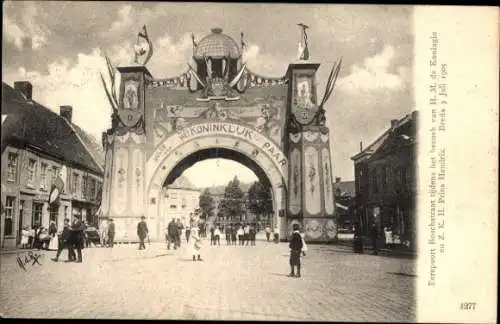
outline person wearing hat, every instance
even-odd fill
[[[141,216],[141,221],[138,223],[137,228],[137,234],[139,238],[140,241],[139,246],[139,250],[141,250],[145,249],[145,246],[144,241],[148,234],[148,230],[147,225],[145,221],[145,216]]]
[[[302,238],[299,231],[301,225],[297,224],[293,224],[293,231],[291,240],[289,244],[290,251],[290,261],[291,271],[289,275],[291,277],[301,277],[301,264],[300,260],[303,244]],[[295,276],[295,270],[294,272],[296,266],[297,270],[297,274]]]
[[[84,247],[84,235],[83,233],[85,228],[84,224],[81,220],[79,215],[75,215],[75,217],[70,227],[70,231],[68,241],[68,246],[69,262],[75,262],[82,263],[82,250]],[[76,259],[75,250],[74,252],[75,247],[77,251],[78,259]]]

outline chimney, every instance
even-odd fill
[[[27,100],[32,100],[32,85],[30,82],[26,81],[16,81],[18,82],[14,82],[14,88],[15,90],[20,92],[25,96]]]
[[[399,120],[397,119],[392,119],[391,122],[391,128],[395,128],[398,124]]]
[[[60,106],[60,116],[66,119],[71,123],[72,117],[72,106],[64,105],[66,106]]]
[[[337,184],[341,182],[341,177],[335,177],[335,183],[337,183]]]
[[[364,151],[363,150],[363,144],[361,140],[360,142],[360,152]]]

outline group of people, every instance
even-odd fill
[[[84,232],[87,225],[82,221],[80,216],[75,216],[71,224],[69,219],[64,219],[64,226],[62,231],[60,235],[57,235],[57,240],[58,244],[57,251],[55,258],[52,258],[53,261],[57,262],[63,250],[66,248],[68,249],[68,258],[65,262],[74,262],[81,263],[83,262],[82,253],[82,249],[84,249],[85,243],[85,236]]]
[[[202,243],[200,233],[202,232],[199,228],[198,224],[194,221],[192,212],[190,215],[190,221],[189,225],[184,226],[178,217],[178,219],[172,219],[169,223],[165,231],[165,237],[167,245],[167,249],[171,250],[171,245],[173,245],[173,249],[176,250],[181,247],[182,236],[184,235],[187,244],[191,251],[193,261],[202,261],[201,257],[201,253]]]
[[[103,219],[100,224],[99,228],[100,244],[101,247],[108,247],[112,248],[114,245],[115,229],[115,225],[113,219],[109,218],[111,219]]]
[[[210,245],[220,245],[220,238],[224,232],[226,240],[226,245],[247,245],[255,246],[256,234],[257,230],[255,224],[229,224],[224,227],[220,227],[217,225],[210,227]]]
[[[189,226],[184,227],[179,218],[177,219],[172,219],[169,223],[166,229],[165,233],[165,237],[167,244],[167,249],[171,250],[170,249],[172,244],[174,249],[178,249],[181,245],[181,240],[183,232],[187,243],[189,243],[190,238],[191,234],[191,227]]]

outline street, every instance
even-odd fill
[[[252,320],[282,320],[410,322],[415,320],[416,307],[414,293],[415,265],[413,260],[366,254],[354,254],[350,248],[331,245],[310,245],[306,256],[302,258],[303,278],[289,278],[288,249],[287,243],[267,243],[259,233],[256,246],[227,246],[224,238],[219,246],[210,246],[209,240],[203,241],[202,262],[193,262],[185,241],[179,250],[167,250],[165,243],[151,243],[142,251],[137,250],[138,245],[117,245],[113,249],[92,247],[83,250],[84,263],[64,263],[68,251],[63,252],[61,259],[56,263],[49,259],[55,255],[55,251],[40,251],[39,264],[31,262],[22,269],[16,259],[20,254],[4,254],[0,256],[1,283],[0,294],[0,313],[5,317],[56,318],[167,319]]]

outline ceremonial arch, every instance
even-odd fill
[[[273,226],[279,229],[281,238],[287,240],[294,222],[304,227],[307,241],[329,242],[336,237],[329,138],[322,104],[316,98],[315,72],[320,65],[303,59],[291,64],[283,77],[264,77],[249,70],[242,55],[243,39],[241,46],[217,28],[198,42],[193,39],[193,55],[186,72],[178,76],[165,79],[155,79],[145,66],[152,54],[152,45],[144,28],[139,37],[134,65],[117,68],[120,74],[119,94],[114,91],[115,70],[107,57],[111,83],[109,88],[103,80],[108,98],[113,108],[112,127],[102,135],[106,154],[105,175],[100,212],[101,216],[114,219],[116,229],[115,241],[136,241],[136,226],[141,216],[145,216],[149,226],[151,240],[162,238],[168,214],[164,206],[165,188],[193,164],[204,159],[218,157],[235,160],[250,168],[272,192],[274,214],[272,220]]]

